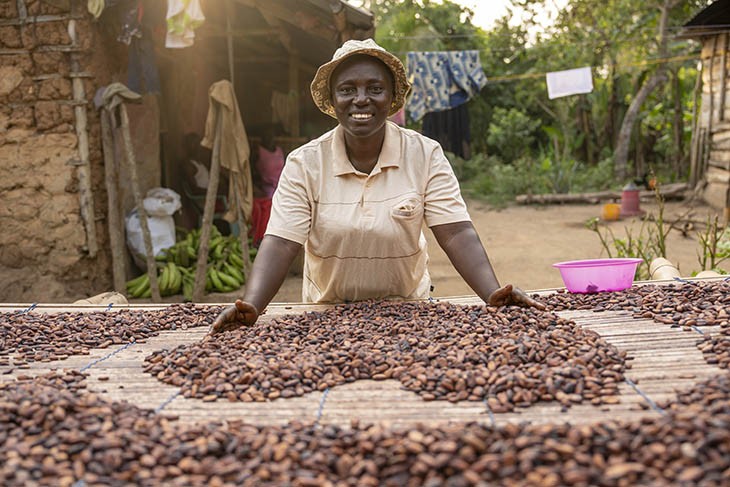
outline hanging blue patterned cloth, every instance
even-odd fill
[[[413,52],[407,53],[407,64],[410,80],[412,84],[412,94],[407,105],[407,109],[412,119],[418,121],[427,113],[451,109],[459,106],[475,96],[487,82],[487,78],[482,69],[479,57],[479,51],[475,50],[461,51]]]

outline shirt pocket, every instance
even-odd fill
[[[410,220],[418,217],[422,217],[423,213],[423,200],[415,196],[410,196],[400,200],[392,207],[390,212],[392,217],[397,220]]]

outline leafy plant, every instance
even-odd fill
[[[612,182],[610,175],[612,171],[611,160],[607,159],[592,167],[587,167],[572,159],[552,161],[547,155],[540,160],[535,160],[528,156],[521,157],[508,164],[504,163],[499,157],[494,156],[488,157],[482,154],[477,154],[467,161],[448,152],[447,157],[451,162],[457,177],[461,183],[463,192],[470,197],[486,201],[495,206],[501,207],[513,201],[516,196],[522,194],[540,194],[553,192],[592,191],[607,189]]]
[[[716,214],[713,218],[708,216],[704,231],[697,232],[701,252],[698,252],[698,259],[701,270],[718,270],[719,264],[726,260],[730,259],[730,228],[723,227],[718,224],[718,217]]]
[[[616,237],[610,227],[606,227],[604,233],[600,230],[598,218],[592,218],[586,222],[586,228],[596,233],[609,258],[616,257],[625,257],[640,258],[644,261],[637,270],[637,278],[642,279],[648,279],[650,275],[649,271],[651,262],[655,258],[667,256],[667,238],[671,230],[679,227],[679,223],[684,220],[685,215],[680,216],[672,222],[667,222],[665,215],[665,199],[660,195],[659,187],[655,187],[655,197],[658,207],[656,216],[649,214],[643,219],[638,234],[634,234],[631,228],[625,227],[626,237],[622,238]]]
[[[602,246],[609,258],[641,258],[643,261],[637,269],[636,279],[641,280],[645,280],[649,279],[650,273],[649,267],[652,260],[658,257],[665,257],[665,255],[657,253],[656,230],[644,220],[637,235],[634,235],[630,228],[625,227],[626,237],[618,239],[610,227],[606,227],[602,233],[599,224],[599,219],[596,217],[588,220],[584,226],[590,230],[595,232],[599,238]]]
[[[515,108],[496,107],[488,130],[487,142],[492,150],[506,162],[513,162],[525,154],[536,139],[536,132],[540,124],[540,120],[536,120],[530,117],[523,111]]]

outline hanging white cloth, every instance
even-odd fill
[[[549,99],[579,94],[589,93],[593,91],[592,73],[590,67],[583,67],[574,69],[552,72],[546,74],[546,79]]]
[[[194,175],[195,183],[198,189],[207,189],[209,182],[209,172],[208,168],[201,163],[191,158],[188,162],[192,163],[196,170]]]
[[[206,20],[200,5],[200,0],[168,0],[168,6],[166,18],[167,24],[166,48],[181,48],[193,46],[195,36],[194,29],[198,28]]]

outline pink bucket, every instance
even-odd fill
[[[634,258],[611,258],[609,259],[593,259],[561,262],[553,264],[560,272],[566,287],[571,293],[590,293],[620,291],[631,287],[638,266],[642,259]]]

